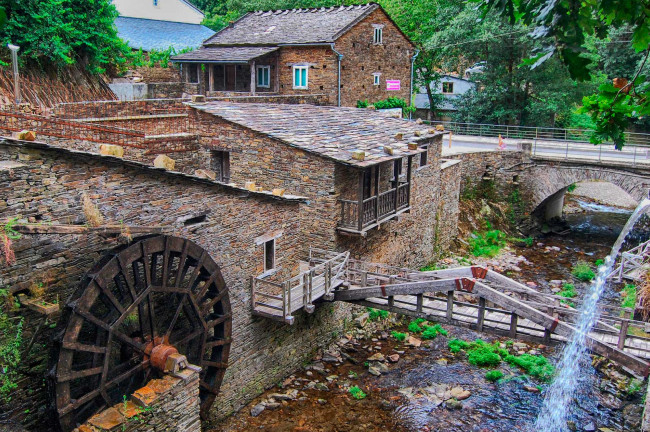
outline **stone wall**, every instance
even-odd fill
[[[399,29],[381,9],[377,9],[336,41],[336,49],[343,54],[341,80],[342,84],[341,97],[343,106],[356,106],[357,100],[367,100],[373,102],[391,97],[397,97],[410,102],[410,82],[411,60],[414,49],[409,41]],[[383,25],[383,43],[379,45],[373,44],[374,25]],[[386,91],[386,80],[398,80],[402,83],[400,91]],[[380,84],[375,87],[373,73],[380,73]]]
[[[302,47],[292,46],[290,47],[282,47],[279,51],[278,61],[279,73],[279,88],[278,90],[280,94],[296,94],[300,95],[315,94],[325,94],[329,105],[336,105],[337,101],[337,93],[338,61],[336,56],[329,46],[308,46]],[[308,89],[293,89],[293,65],[308,65]]]
[[[180,82],[181,79],[180,70],[181,69],[171,64],[168,67],[164,68],[160,66],[151,67],[145,66],[136,68],[135,72],[142,76],[143,82],[150,83],[163,83]]]
[[[91,417],[88,422],[78,428],[78,432],[105,432],[118,430],[122,432],[161,432],[168,431],[201,432],[199,390],[199,372],[191,369],[185,369],[174,375],[167,374],[160,378],[149,381],[146,386],[136,391],[129,400],[115,405]]]
[[[86,221],[80,202],[83,194],[91,198],[108,223],[145,228],[191,239],[204,248],[220,267],[228,287],[233,316],[233,344],[230,351],[230,361],[220,393],[211,413],[213,419],[229,414],[241,407],[262,391],[293,371],[318,348],[330,342],[349,310],[347,305],[320,306],[313,315],[299,313],[293,326],[253,316],[250,309],[250,278],[263,271],[263,247],[255,245],[255,237],[282,230],[283,235],[276,239],[276,258],[278,267],[292,271],[303,257],[296,245],[303,243],[300,212],[301,199],[278,198],[266,193],[255,193],[180,174],[171,173],[115,158],[75,152],[39,145],[6,140],[0,146],[0,221],[14,218],[51,228],[63,224],[84,225]],[[94,229],[80,234],[26,234],[13,242],[17,261],[10,267],[2,266],[0,284],[17,293],[36,283],[47,283],[45,300],[65,303],[81,277],[105,251],[119,243],[117,236],[105,236]],[[45,318],[21,307],[11,315],[25,319],[23,341],[34,340],[33,346],[23,359],[19,386],[9,403],[0,403],[0,420],[21,422],[30,430],[48,431],[48,401],[43,379],[54,331],[52,318],[43,325]],[[197,225],[185,225],[182,218],[208,211],[206,221]]]

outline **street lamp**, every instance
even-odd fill
[[[21,103],[20,86],[19,81],[19,77],[18,62],[17,53],[20,47],[12,44],[8,44],[7,47],[11,50],[12,56],[12,64],[13,68],[14,84],[15,104],[17,105]]]

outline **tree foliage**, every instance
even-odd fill
[[[126,44],[118,38],[114,22],[117,12],[110,0],[0,0],[0,8],[6,10],[7,20],[5,26],[0,28],[0,41],[3,47],[10,43],[20,46],[20,58],[23,63],[32,67],[36,66],[46,69],[52,67],[58,68],[79,63],[93,73],[103,73],[108,66],[123,63],[129,50]]]
[[[641,56],[610,58],[612,71],[620,73],[621,60],[627,66],[636,61],[640,62],[633,73],[625,74],[630,77],[628,82],[619,81],[616,87],[612,82],[600,85],[598,94],[584,98],[584,111],[590,114],[596,126],[596,133],[592,139],[597,142],[611,139],[619,149],[625,142],[624,132],[635,121],[650,114],[650,102],[648,98],[648,80],[645,72],[650,51],[650,4],[643,0],[618,1],[614,0],[480,0],[485,13],[495,10],[512,23],[518,22],[531,27],[533,36],[546,42],[527,62],[532,68],[537,67],[555,54],[567,67],[571,76],[578,80],[589,80],[595,73],[588,54],[589,41],[591,37],[611,43],[621,41],[610,49],[637,53]],[[613,29],[621,29],[622,34],[611,33]]]

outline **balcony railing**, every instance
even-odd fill
[[[341,219],[339,228],[344,231],[361,233],[376,226],[380,223],[384,222],[399,214],[404,212],[410,208],[410,183],[400,183],[397,188],[393,188],[360,201],[345,200],[345,199],[340,200],[341,204]],[[360,205],[362,210],[359,211]]]

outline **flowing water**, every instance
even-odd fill
[[[568,430],[567,419],[574,393],[577,387],[587,350],[586,345],[586,338],[598,317],[598,302],[606,286],[607,276],[612,270],[623,243],[639,218],[650,209],[650,199],[644,199],[635,210],[627,222],[609,254],[604,261],[580,308],[580,315],[576,324],[576,330],[563,352],[562,358],[557,367],[559,372],[547,393],[542,408],[534,426],[535,430],[548,432],[563,431]]]

